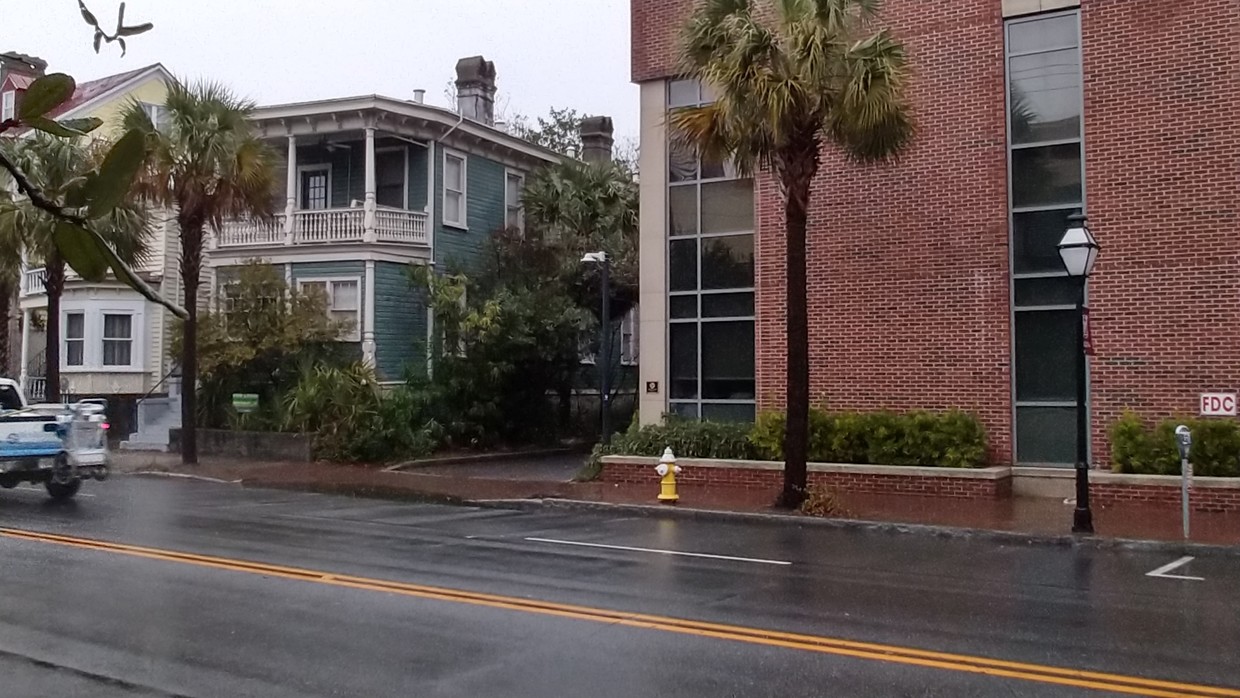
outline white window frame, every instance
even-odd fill
[[[361,342],[363,306],[364,302],[362,276],[331,276],[329,277],[306,277],[297,279],[297,288],[299,293],[303,293],[305,285],[312,284],[324,284],[327,294],[327,312],[330,319],[335,319],[334,313],[343,313],[352,312],[355,316],[352,329],[341,337],[338,341],[345,342]],[[352,310],[338,310],[334,308],[335,298],[334,286],[340,283],[354,283],[357,288],[357,307]]]
[[[165,120],[167,116],[167,110],[166,105],[147,102],[140,102],[139,104],[146,114],[148,118],[157,130],[161,130],[161,121]]]
[[[402,187],[403,197],[402,210],[409,210],[410,186],[409,159],[409,149],[407,145],[399,146],[387,146],[376,149],[376,191],[377,189],[377,163],[378,155],[382,153],[399,152],[403,154],[404,163],[402,171]]]
[[[504,188],[505,206],[505,228],[509,227],[508,222],[508,215],[511,210],[515,209],[517,214],[517,223],[514,227],[523,235],[525,231],[525,215],[523,203],[520,199],[524,192],[526,177],[524,173],[516,170],[505,168]],[[514,178],[520,182],[519,189],[519,198],[515,203],[509,199],[509,181]]]
[[[301,211],[308,210],[318,210],[316,209],[307,209],[304,199],[303,182],[304,173],[320,171],[326,171],[327,175],[327,185],[324,211],[332,209],[333,181],[332,163],[321,163],[316,164],[301,165],[297,166],[297,210]]]
[[[6,90],[0,97],[0,121],[12,119],[16,118],[16,90]]]
[[[78,369],[86,367],[87,343],[87,316],[85,310],[64,311],[62,318],[62,350],[61,358],[62,370],[69,369]],[[69,337],[69,316],[82,315],[82,337]],[[81,354],[81,364],[69,364],[70,353],[69,348],[71,342],[81,343]]]
[[[466,153],[445,148],[443,155],[442,164],[442,189],[441,194],[443,213],[443,225],[462,230],[468,230],[468,157]],[[461,163],[461,188],[459,192],[454,189],[449,189],[449,183],[447,177],[447,166],[449,158],[458,159]],[[461,201],[460,214],[460,220],[449,220],[448,215],[448,208],[446,204],[448,192],[459,193]]]
[[[133,364],[133,359],[136,352],[138,340],[137,319],[133,312],[110,312],[105,310],[100,313],[99,328],[99,354],[100,364],[104,369],[123,368],[130,368]],[[115,342],[128,341],[130,352],[130,362],[126,364],[108,364],[106,358],[106,345],[108,341]],[[107,337],[106,332],[106,320],[108,316],[123,317],[128,317],[130,322],[128,338]]]
[[[62,351],[60,360],[62,373],[145,373],[145,355],[149,338],[145,320],[146,302],[141,300],[110,299],[106,300],[80,300],[66,301],[61,309]],[[126,365],[112,366],[103,364],[104,315],[130,315],[131,344],[130,363]],[[63,331],[68,327],[68,315],[84,314],[83,364],[72,366],[67,364],[68,355],[67,344],[69,340]]]

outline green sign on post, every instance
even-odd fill
[[[242,394],[236,393],[232,395],[232,403],[236,412],[241,413],[251,413],[257,410],[258,406],[259,398],[258,394]]]

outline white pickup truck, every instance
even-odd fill
[[[44,404],[28,405],[24,394],[15,381],[0,378],[0,487],[11,489],[24,482],[44,484],[50,497],[59,500],[71,499],[77,493],[84,479],[104,480],[108,477],[110,456],[107,441],[108,424],[104,414],[105,404],[100,401],[85,401],[72,404]]]

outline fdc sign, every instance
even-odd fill
[[[1203,393],[1200,399],[1200,414],[1204,416],[1237,416],[1237,395],[1233,393]]]

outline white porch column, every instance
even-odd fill
[[[288,139],[286,204],[284,228],[286,244],[291,244],[293,239],[295,220],[293,215],[296,208],[298,180],[297,173],[297,151],[296,136],[289,134]]]
[[[365,288],[361,298],[363,305],[361,336],[362,340],[363,361],[369,366],[374,367],[376,363],[375,322],[375,260],[367,260],[365,264]]]
[[[29,343],[30,339],[30,328],[32,311],[28,309],[22,309],[22,329],[20,353],[20,360],[19,383],[24,393],[27,391],[28,385]]]
[[[377,196],[376,158],[375,145],[375,129],[367,127],[365,131],[365,184],[364,219],[364,240],[372,243],[375,239]]]

